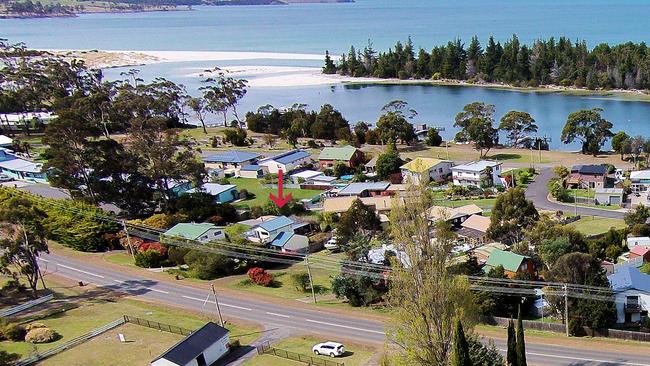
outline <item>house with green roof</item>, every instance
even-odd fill
[[[165,238],[176,238],[197,241],[203,243],[215,240],[225,240],[225,235],[224,228],[208,223],[179,223],[165,232],[162,236]]]
[[[405,164],[400,167],[402,175],[403,181],[415,184],[419,184],[420,182],[427,183],[431,181],[441,182],[449,178],[452,172],[453,162],[451,161],[432,158],[426,158],[418,157]]]
[[[339,163],[345,164],[346,166],[353,167],[357,166],[363,162],[364,158],[364,154],[358,149],[349,145],[338,147],[325,147],[321,152],[318,158],[320,169],[330,168]]]
[[[500,266],[504,267],[504,272],[509,278],[513,278],[518,273],[527,273],[535,277],[536,273],[534,263],[530,257],[517,254],[512,252],[499,249],[494,249],[490,254],[484,266],[483,270],[486,274],[490,270]]]

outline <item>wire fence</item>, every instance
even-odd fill
[[[258,354],[269,354],[286,359],[305,363],[309,365],[318,366],[345,366],[345,363],[338,362],[312,356],[284,350],[273,347],[271,347],[269,343],[266,342],[261,345],[257,347]]]
[[[180,335],[187,336],[194,332],[190,330],[185,328],[180,327],[148,320],[132,316],[124,315],[124,322],[130,323],[146,327]]]
[[[0,317],[5,317],[13,315],[24,311],[33,307],[49,301],[53,299],[53,294],[49,294],[44,296],[7,309],[0,311]]]
[[[92,331],[62,344],[58,346],[21,360],[13,364],[13,366],[26,366],[34,364],[42,360],[74,347],[83,343],[99,335],[115,328],[125,323],[125,317],[121,317]]]

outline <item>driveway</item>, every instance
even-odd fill
[[[554,202],[548,201],[548,193],[547,184],[550,179],[554,177],[554,173],[550,167],[541,168],[540,174],[536,177],[535,181],[528,186],[525,193],[527,199],[531,200],[537,209],[556,211],[560,210],[567,213],[575,213],[575,206],[571,205],[561,204]],[[577,211],[579,215],[621,219],[624,218],[625,212],[610,210],[582,207],[578,206]]]

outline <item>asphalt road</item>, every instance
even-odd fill
[[[548,200],[548,194],[547,183],[554,175],[552,168],[541,168],[540,174],[536,177],[535,181],[528,186],[525,193],[526,197],[533,202],[536,208],[545,210],[554,211],[560,210],[564,212],[573,214],[576,208],[572,205],[559,204]],[[623,212],[610,210],[589,208],[578,206],[577,212],[581,215],[590,216],[597,216],[601,217],[623,219],[625,213]]]
[[[269,328],[293,328],[300,331],[319,334],[333,340],[337,337],[355,340],[381,342],[385,340],[384,325],[380,322],[356,318],[329,313],[325,310],[284,307],[256,300],[226,296],[220,296],[219,300],[222,312],[226,316],[259,323]],[[143,277],[136,277],[86,263],[80,260],[67,258],[59,255],[50,254],[41,256],[41,264],[45,273],[53,273],[76,281],[80,281],[145,299],[166,303],[183,308],[201,311],[214,315],[216,311],[214,299],[209,297],[211,293],[208,289],[202,290],[164,282],[160,282]],[[650,345],[646,356],[622,354],[615,349],[576,349],[551,345],[533,343],[529,340],[526,345],[529,364],[554,366],[559,365],[588,366],[605,365],[650,366]],[[505,341],[495,340],[496,347],[505,350]]]

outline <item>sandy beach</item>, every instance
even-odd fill
[[[471,83],[460,80],[408,80],[342,76],[321,74],[321,67],[271,66],[265,65],[241,66],[219,66],[220,61],[252,61],[257,60],[322,61],[325,55],[315,54],[260,52],[191,51],[162,51],[72,50],[44,50],[71,59],[82,59],[90,68],[109,68],[135,66],[158,63],[187,62],[191,61],[216,62],[210,67],[218,67],[229,72],[233,76],[248,80],[251,87],[293,87],[327,85],[343,83],[358,83],[418,85],[458,86],[492,88],[522,92],[561,93],[568,95],[574,95],[617,98],[618,99],[650,102],[650,96],[645,91],[616,89],[610,90],[590,90],[572,87],[565,87],[549,85],[538,87],[519,87],[498,83]],[[198,71],[187,76],[199,77],[206,73]]]

